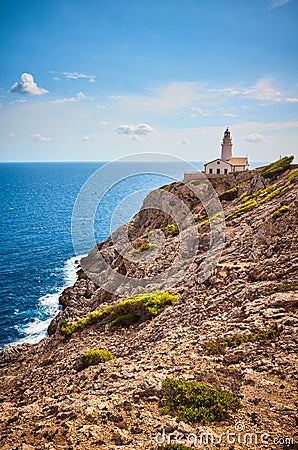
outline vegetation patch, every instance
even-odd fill
[[[294,171],[289,174],[286,178],[289,180],[291,180],[297,177],[298,177],[298,169]]]
[[[272,213],[272,215],[274,218],[278,218],[285,214],[286,212],[290,211],[290,207],[286,205],[283,206],[277,210]]]
[[[287,284],[280,284],[275,287],[276,288],[271,289],[268,293],[270,295],[275,293],[282,292],[294,291],[298,290],[298,282],[293,282],[295,283]]]
[[[199,180],[195,180],[191,181],[191,184],[195,186],[197,186],[201,184],[201,181]]]
[[[111,324],[112,328],[117,329],[117,325],[132,320],[132,316],[126,317],[125,319],[122,317],[132,314],[139,318],[139,321],[143,321],[160,314],[165,307],[172,304],[178,300],[178,296],[171,295],[168,291],[154,291],[150,293],[140,294],[122,301],[112,306],[109,306],[98,311],[94,311],[85,317],[79,319],[74,323],[69,323],[64,319],[60,321],[60,330],[62,334],[69,336],[73,333],[79,330],[96,323],[104,325]]]
[[[173,236],[177,236],[179,234],[179,230],[177,226],[173,223],[169,225],[162,230],[166,230],[169,231],[172,235]]]
[[[261,175],[266,178],[271,178],[277,176],[288,168],[292,162],[294,158],[294,156],[286,156],[272,163],[267,166],[261,171]]]
[[[152,247],[156,247],[156,244],[147,243],[145,244],[144,244],[140,246],[136,249],[134,253],[140,253],[148,250],[154,248]]]
[[[245,203],[232,213],[227,216],[226,219],[227,221],[233,219],[234,219],[246,213],[247,213],[253,209],[257,206],[257,204],[256,200],[252,200],[254,199],[250,200]]]
[[[281,327],[277,327],[273,329],[264,330],[260,330],[257,334],[237,335],[230,337],[228,337],[216,342],[212,341],[206,342],[202,347],[211,355],[223,352],[227,347],[232,347],[234,348],[239,346],[243,343],[250,342],[256,342],[260,341],[273,339],[281,333]]]
[[[222,200],[231,201],[235,199],[238,195],[238,191],[240,187],[241,186],[237,186],[232,188],[228,190],[227,190],[218,196],[219,200],[222,201]]]
[[[149,231],[143,235],[142,238],[148,238],[152,233],[152,231]]]
[[[222,216],[224,214],[220,212],[221,213],[218,213],[211,217],[204,220],[199,223],[199,226],[202,226]]]
[[[166,404],[161,411],[164,414],[172,414],[179,420],[186,422],[202,422],[204,423],[220,421],[228,417],[228,412],[236,410],[242,406],[239,399],[233,396],[229,391],[209,385],[192,381],[186,381],[170,378],[166,378],[163,382],[162,386],[164,395],[166,400]]]
[[[242,194],[239,198],[239,199],[242,203],[246,203],[248,201],[258,197],[261,195],[270,193],[272,191],[276,188],[277,184],[274,184],[267,187],[268,188],[261,189],[250,195]]]
[[[267,196],[262,199],[260,203],[263,203],[269,200],[270,200],[280,194],[281,191],[286,187],[290,185],[290,181],[289,181],[275,189],[267,195]]]
[[[78,369],[82,370],[90,366],[99,365],[97,364],[104,363],[115,358],[115,356],[107,350],[103,350],[93,349],[95,350],[90,350],[85,353],[81,358]]]
[[[129,313],[118,317],[110,323],[109,324],[109,328],[114,331],[120,329],[129,327],[129,326],[138,322],[140,318],[136,314],[132,313]]]

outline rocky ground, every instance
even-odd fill
[[[148,209],[141,210],[129,225],[130,245],[136,248],[148,242],[149,237],[143,237],[146,232],[163,228],[163,252],[159,252],[158,246],[149,251],[150,259],[127,258],[118,252],[111,239],[99,245],[82,264],[87,270],[80,270],[75,285],[65,290],[60,299],[62,310],[49,327],[49,337],[34,345],[25,344],[5,349],[0,355],[1,367],[1,449],[8,450],[70,449],[75,450],[158,449],[158,443],[174,442],[178,434],[185,445],[208,449],[268,448],[273,449],[298,448],[297,417],[297,387],[298,295],[297,291],[298,257],[298,182],[297,169],[291,168],[268,180],[256,171],[211,179],[218,194],[236,187],[221,204],[226,218],[241,207],[240,194],[255,195],[256,205],[243,215],[226,220],[224,247],[216,266],[209,277],[201,283],[202,264],[207,252],[210,238],[210,222],[204,223],[204,209],[194,192],[179,182],[149,195],[144,204]],[[183,231],[176,235],[165,228],[173,222],[165,208],[163,213],[152,208],[152,194],[160,198],[165,190],[184,202],[195,217],[200,236],[197,255],[189,266],[184,267],[183,275],[168,291],[178,296],[178,301],[154,318],[118,331],[111,331],[108,326],[91,325],[67,337],[62,334],[59,325],[62,318],[72,322],[126,297],[120,288],[110,294],[97,286],[92,275],[101,273],[96,266],[98,249],[117,273],[140,278],[157,274],[171,265],[185,236]],[[227,389],[240,399],[242,407],[223,422],[203,424],[182,422],[169,415],[161,415],[160,409],[164,402],[162,382],[167,376],[185,380],[194,380]],[[275,338],[253,342],[245,342],[235,348],[229,347],[215,354],[209,354],[204,343],[238,335],[256,334],[261,330],[277,329],[281,330]],[[113,360],[78,371],[78,360],[89,349],[107,349],[117,357]],[[215,441],[205,444],[201,433],[211,433]],[[289,207],[278,217],[272,214],[283,206]],[[222,231],[223,221],[220,216],[213,220]],[[267,196],[279,187],[283,188],[272,197]],[[251,443],[246,433],[254,434]],[[144,291],[143,286],[132,293]]]

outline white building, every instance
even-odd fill
[[[204,165],[206,174],[226,174],[234,172],[239,172],[243,171],[248,170],[248,161],[247,157],[232,157],[232,140],[229,129],[227,128],[224,134],[221,146],[221,158],[216,159],[207,163]]]

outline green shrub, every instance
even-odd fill
[[[239,199],[242,203],[246,203],[246,202],[259,196],[270,192],[275,189],[275,188],[277,184],[272,184],[274,185],[269,185],[267,188],[261,189],[250,195],[242,194],[239,198]]]
[[[226,219],[227,221],[238,217],[250,211],[256,207],[257,205],[257,204],[256,200],[249,200],[232,213],[227,216]]]
[[[131,313],[120,316],[119,315],[116,319],[109,323],[109,328],[114,331],[120,329],[129,327],[129,326],[138,322],[140,318],[136,314],[132,313]]]
[[[240,401],[229,392],[229,391],[209,385],[192,381],[186,381],[170,378],[166,378],[162,384],[163,391],[166,401],[166,406],[162,408],[162,414],[170,413],[178,418],[177,419],[186,422],[201,422],[205,423],[219,421],[228,417],[228,411],[238,409],[241,405]]]
[[[294,178],[298,177],[298,169],[292,172],[286,177],[288,180],[292,180]]]
[[[199,226],[202,226],[222,216],[223,214],[220,212],[209,218],[208,216],[208,218],[204,220],[199,223]]]
[[[171,305],[178,300],[178,296],[171,295],[168,291],[163,292],[161,291],[154,291],[150,293],[140,294],[122,301],[112,306],[109,306],[98,311],[91,312],[88,316],[79,319],[74,323],[69,323],[64,319],[60,321],[60,329],[61,333],[67,336],[79,330],[96,323],[105,324],[109,324],[113,322],[119,317],[131,314],[138,316],[140,321],[146,320],[151,317],[158,315],[167,305]]]
[[[248,342],[256,342],[264,340],[268,340],[273,339],[281,333],[281,327],[277,327],[273,329],[264,330],[260,330],[257,334],[237,335],[230,337],[228,337],[216,342],[212,341],[206,342],[202,347],[211,355],[219,353],[226,349],[228,347],[232,347],[234,348],[239,346],[243,343]]]
[[[272,213],[272,215],[274,218],[278,218],[280,217],[287,212],[290,211],[290,207],[286,205],[283,206],[277,210]]]
[[[201,184],[201,181],[199,180],[195,180],[191,181],[191,184],[195,186],[197,186]]]
[[[171,232],[172,236],[177,236],[179,234],[179,230],[177,226],[173,223],[169,225],[165,228],[164,229],[170,232]]]
[[[149,231],[143,235],[142,238],[148,238],[152,233],[152,231]]]
[[[85,353],[82,358],[82,361],[85,367],[88,367],[92,365],[96,365],[102,363],[104,363],[115,358],[113,354],[106,350],[100,350],[94,349],[96,350],[90,350]]]
[[[228,190],[227,190],[218,196],[218,197],[220,201],[224,200],[229,201],[234,200],[238,195],[238,191],[240,186],[237,186],[232,188]]]
[[[288,168],[292,162],[294,158],[294,156],[286,157],[288,156],[286,156],[272,163],[267,166],[261,171],[261,175],[266,178],[271,178],[279,174]]]
[[[280,284],[275,287],[276,288],[271,289],[268,293],[270,295],[279,292],[285,292],[298,290],[298,282],[293,282],[295,283],[287,284]]]
[[[271,192],[265,197],[262,199],[260,203],[263,203],[269,200],[270,200],[276,196],[280,194],[281,191],[286,187],[290,185],[290,181],[289,181],[275,189]]]
[[[155,244],[148,243],[144,244],[140,246],[136,249],[134,253],[140,253],[146,251],[151,248],[156,247],[156,244]]]

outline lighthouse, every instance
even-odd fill
[[[232,140],[228,126],[226,130],[225,130],[221,146],[221,159],[226,161],[231,159],[232,157],[232,149],[233,143],[232,145]]]

